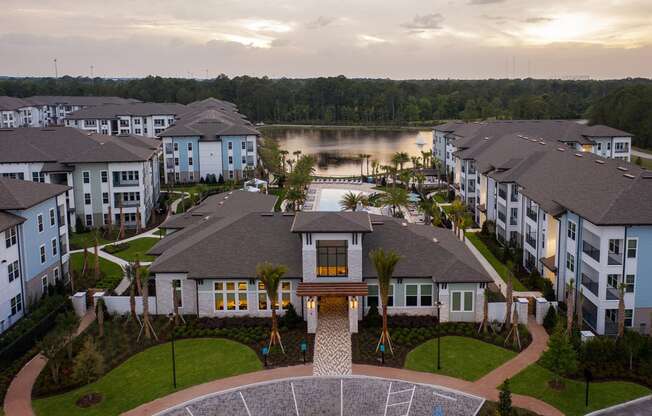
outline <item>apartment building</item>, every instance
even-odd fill
[[[0,176],[37,182],[68,185],[71,189],[66,192],[69,222],[75,230],[78,219],[87,227],[100,227],[106,225],[110,217],[113,224],[119,223],[121,209],[127,227],[136,227],[138,219],[142,228],[146,225],[158,201],[160,189],[159,170],[159,160],[161,144],[158,140],[137,136],[108,136],[84,132],[72,128],[61,127],[44,129],[30,129],[24,128],[0,130]]]
[[[647,254],[652,254],[652,173],[622,160],[601,157],[591,152],[583,152],[559,142],[517,134],[508,134],[503,136],[487,136],[470,144],[462,143],[463,148],[452,152],[454,183],[457,193],[474,214],[476,222],[482,225],[487,220],[495,222],[496,238],[504,244],[520,247],[523,251],[523,265],[529,270],[537,270],[552,282],[559,300],[565,300],[565,286],[572,280],[581,290],[585,323],[599,334],[611,334],[616,330],[618,311],[618,287],[625,285],[626,326],[649,333],[652,314],[652,279],[649,275],[652,265]]]
[[[234,105],[214,98],[189,104],[187,112],[176,120],[174,124],[160,134],[163,143],[165,178],[166,183],[190,183],[213,177],[218,180],[220,176],[225,180],[237,180],[245,177],[247,171],[253,171],[257,164],[257,141],[260,134],[250,122],[238,112]]]
[[[65,116],[65,125],[87,131],[107,135],[133,135],[149,137],[159,137],[160,133],[175,122],[175,118],[188,111],[187,106],[175,103],[139,103],[118,104],[89,107]]]
[[[23,98],[0,96],[0,128],[29,127],[42,127],[62,125],[65,117],[74,112],[86,108],[114,104],[123,104],[137,102],[139,100],[116,97],[76,96],[35,96]]]
[[[66,218],[66,193],[70,188],[62,185],[49,184],[5,178],[0,178],[0,266],[0,333],[10,327],[24,315],[28,306],[47,293],[49,287],[59,280],[68,278],[68,224]]]

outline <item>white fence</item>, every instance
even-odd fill
[[[129,296],[103,296],[105,304],[109,313],[122,315],[123,314],[130,313],[130,307]],[[153,315],[157,315],[156,297],[150,296],[148,300],[149,313]],[[136,313],[140,315],[143,309],[143,302],[141,296],[136,296]]]
[[[488,305],[488,311],[489,321],[497,321],[502,322],[505,320],[506,304],[505,302],[490,302]],[[515,310],[518,308],[519,323],[527,325],[528,315],[528,305],[527,301],[524,302],[520,301],[516,301],[512,303],[512,318]]]

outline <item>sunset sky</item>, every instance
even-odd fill
[[[54,76],[53,58],[57,58],[60,75],[89,75],[93,65],[95,75],[105,77],[136,77],[154,75],[206,78],[220,74],[280,77],[303,77],[345,75],[350,77],[415,78],[503,78],[508,77],[567,78],[586,77],[597,78],[652,77],[652,0],[461,0],[457,1],[285,0],[264,1],[208,0],[114,0],[110,1],[34,0],[0,0],[0,75],[29,76]]]

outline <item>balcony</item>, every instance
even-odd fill
[[[618,253],[608,252],[608,265],[622,265],[623,263],[623,255],[622,253]]]
[[[135,200],[131,201],[127,200],[120,201],[120,200],[117,196],[114,205],[115,208],[120,208],[121,203],[123,208],[136,207],[140,206],[140,202],[139,200]]]
[[[536,239],[533,234],[534,233],[529,233],[525,235],[525,240],[532,248],[536,249]]]
[[[500,211],[498,211],[498,217],[504,224],[506,221],[506,216],[504,212]]]
[[[600,261],[600,250],[591,244],[586,241],[582,241],[582,251],[597,262],[599,263]]]
[[[136,179],[132,180],[125,180],[117,179],[119,180],[114,179],[113,182],[113,186],[116,187],[139,186],[139,180]]]
[[[606,292],[606,299],[609,300],[619,300],[619,292],[617,288],[614,288],[610,286],[608,286]]]
[[[581,282],[583,286],[587,288],[590,292],[596,296],[596,297],[599,296],[599,283],[596,281],[591,279],[591,277],[584,273],[582,273],[582,278]]]
[[[503,199],[503,200],[507,200],[506,199],[507,192],[505,188],[499,187],[498,192],[499,197]]]
[[[513,202],[518,202],[518,192],[512,192],[510,196],[510,201]]]
[[[517,217],[510,216],[510,220],[509,224],[512,225],[517,225]]]
[[[537,222],[537,212],[534,210],[530,208],[529,207],[526,211],[526,213],[527,217],[531,219],[532,221]]]

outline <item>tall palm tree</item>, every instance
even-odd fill
[[[393,355],[391,339],[388,329],[387,313],[390,285],[396,265],[401,258],[398,254],[392,251],[385,252],[381,247],[370,252],[370,258],[374,266],[378,279],[380,299],[382,306],[382,329],[376,351],[383,345],[387,344]]]
[[[367,200],[366,196],[362,193],[357,193],[350,191],[343,195],[343,196],[339,203],[343,211],[349,210],[352,211],[356,211],[358,204],[365,205],[367,204]]]
[[[398,177],[401,182],[405,187],[405,189],[409,189],[409,185],[412,174],[410,171],[401,171],[398,175]]]
[[[513,281],[512,283],[513,276],[512,271],[515,265],[510,261],[508,261],[506,266],[507,270],[506,295],[506,310],[504,324],[504,328],[509,329],[512,323],[512,316],[513,294]]]
[[[301,150],[297,150],[293,152],[293,154],[295,157],[297,162],[299,161],[299,157],[302,153],[302,151]]]
[[[129,281],[129,294],[130,314],[130,318],[135,322],[137,321],[136,306],[136,289],[137,285],[136,281],[137,277],[137,265],[133,262],[129,262],[125,267],[125,273],[126,277]]]
[[[371,156],[370,154],[363,154],[366,164],[366,169],[367,177],[369,174],[369,160]]]
[[[422,172],[416,172],[413,176],[414,179],[417,183],[417,189],[419,193],[419,194],[423,196],[423,184],[425,183],[426,177]]]
[[[438,226],[441,225],[441,215],[438,207],[436,203],[431,198],[420,200],[418,208],[424,215],[424,223],[430,225]]]
[[[618,288],[619,297],[618,308],[618,337],[621,338],[625,335],[625,304],[624,300],[625,292],[626,285],[622,281]]]
[[[281,165],[283,174],[285,174],[286,170],[286,158],[289,154],[289,151],[285,150],[280,150],[279,152],[281,156]]]
[[[302,204],[304,199],[304,194],[302,190],[295,186],[290,187],[285,195],[285,199],[291,204],[292,211],[297,211]]]
[[[271,346],[278,344],[283,352],[284,354],[284,349],[278,328],[277,317],[276,312],[278,300],[278,287],[282,278],[287,271],[287,267],[283,265],[274,265],[268,262],[258,263],[256,267],[256,273],[258,278],[264,286],[271,305],[272,313],[272,330],[271,328],[269,347],[271,351]]]
[[[290,170],[289,168],[289,172],[292,172],[294,163],[295,163],[295,161],[291,159],[290,159],[288,160],[287,161],[287,165],[288,163]]]
[[[458,197],[453,202],[451,206],[451,210],[450,214],[451,216],[455,234],[459,237],[459,226],[463,222],[462,218],[465,212],[465,208],[462,202]]]
[[[412,163],[413,167],[414,170],[418,169],[422,167],[421,162],[421,158],[418,156],[411,156],[410,159]]]
[[[373,177],[374,175],[374,182],[376,179],[375,177],[378,173],[380,168],[380,164],[378,160],[374,159],[371,161],[372,173]]]
[[[100,230],[97,228],[93,229],[94,249],[94,277],[96,285],[100,279],[100,273],[99,250],[99,240]]]
[[[427,150],[429,151],[421,151],[423,162],[424,167],[429,168],[427,167],[431,167],[431,163],[430,162],[432,159],[432,150]]]
[[[407,152],[397,152],[392,156],[392,161],[399,170],[403,170],[404,164],[410,161],[410,158]]]
[[[397,217],[397,208],[404,207],[408,205],[409,201],[408,193],[405,189],[401,188],[388,188],[385,193],[381,194],[381,200],[384,204],[392,207],[392,215]]]

